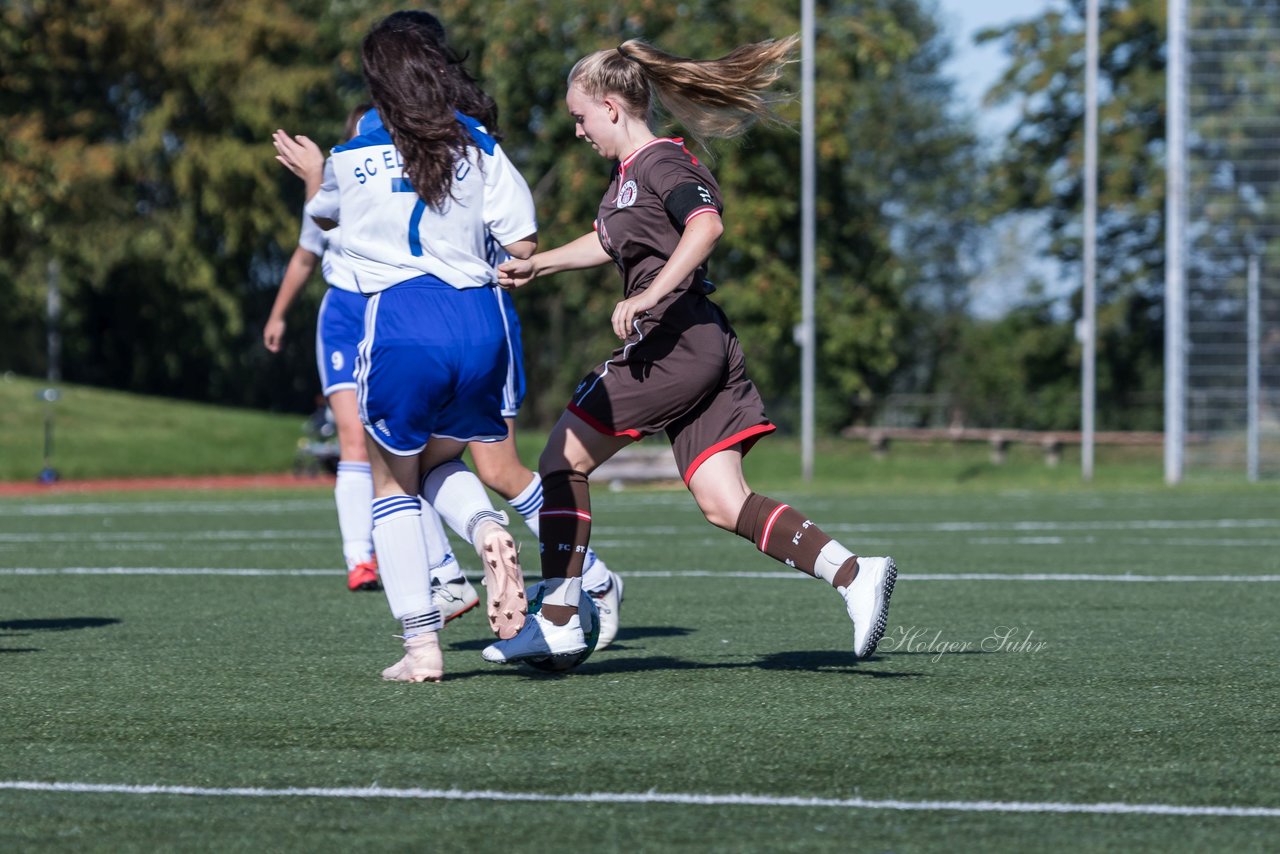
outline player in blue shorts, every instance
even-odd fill
[[[365,76],[377,111],[365,115],[354,139],[334,149],[327,161],[312,141],[277,131],[273,136],[279,160],[307,183],[307,213],[323,227],[341,223],[344,256],[350,263],[358,290],[368,297],[356,369],[357,397],[374,479],[373,537],[388,603],[404,630],[405,658],[383,671],[383,678],[404,681],[439,681],[444,675],[438,633],[444,619],[431,594],[419,491],[458,534],[474,545],[484,564],[490,622],[499,637],[513,637],[525,620],[523,583],[514,542],[480,482],[458,458],[469,442],[499,442],[508,436],[500,405],[508,364],[504,317],[495,295],[495,271],[485,255],[486,238],[491,235],[514,258],[528,257],[536,246],[536,216],[528,186],[480,121],[460,111],[455,89],[444,72],[452,58],[435,40],[414,27],[383,23],[376,24],[361,45]]]
[[[286,314],[319,265],[329,287],[320,305],[315,338],[317,364],[322,389],[338,430],[339,458],[334,491],[347,574],[347,587],[351,591],[380,589],[372,537],[372,477],[356,396],[355,369],[357,346],[364,333],[365,296],[358,291],[341,251],[339,227],[324,231],[309,217],[304,215],[298,243],[288,265],[263,332],[265,348],[272,353],[280,352],[287,329]],[[424,504],[422,519],[431,562],[433,593],[447,621],[478,605],[479,595],[465,578],[451,548],[439,516],[429,504]],[[350,140],[355,134],[358,121],[373,105],[366,102],[353,109],[347,117],[343,140]]]
[[[319,265],[329,286],[320,306],[315,336],[317,365],[324,396],[336,423],[339,447],[339,458],[334,493],[349,589],[353,591],[379,588],[377,565],[372,542],[372,476],[357,404],[355,376],[356,347],[363,334],[363,318],[366,298],[358,292],[351,271],[342,256],[339,229],[324,231],[309,217],[304,216],[300,235],[262,333],[266,350],[277,354],[282,348],[287,326],[286,314]],[[353,138],[358,121],[372,105],[362,103],[348,114],[343,140]]]
[[[511,294],[501,290],[497,293],[504,313],[509,365],[502,400],[502,414],[508,426],[508,437],[500,442],[475,442],[469,446],[481,482],[508,501],[522,517],[536,538],[539,534],[539,513],[543,504],[541,476],[527,468],[518,457],[514,436],[515,420],[525,396],[525,377],[520,323]],[[427,503],[423,508],[423,522],[431,564],[431,583],[434,601],[446,622],[478,605],[479,596],[454,557],[437,515]],[[381,27],[415,28],[420,36],[433,40],[451,60],[445,68],[459,97],[466,99],[461,111],[478,118],[499,142],[497,110],[493,100],[467,75],[460,61],[447,46],[445,28],[435,16],[420,10],[396,11],[382,21]],[[607,648],[617,634],[624,586],[622,578],[610,570],[591,548],[586,555],[582,588],[594,598],[600,618],[600,632],[596,650]],[[486,255],[494,267],[507,257],[500,244],[490,236],[486,241]]]
[[[517,454],[515,440],[515,420],[525,396],[525,381],[520,322],[510,293],[501,289],[497,294],[506,319],[509,359],[508,376],[503,396],[502,413],[508,425],[508,437],[499,443],[472,443],[470,450],[479,477],[488,487],[506,499],[522,517],[536,538],[540,536],[539,516],[543,503],[542,479],[539,475],[524,466]],[[620,607],[624,590],[623,580],[589,547],[586,555],[582,579],[582,589],[593,597],[599,614],[600,628],[596,651],[601,650],[611,644],[618,632]],[[467,581],[455,562],[453,568],[432,569],[432,583],[440,606],[448,618],[451,607],[463,609],[469,600],[473,605],[478,599],[474,591],[466,593]],[[507,257],[498,252],[491,257],[495,266]]]

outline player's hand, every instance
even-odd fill
[[[286,326],[285,321],[269,319],[264,328],[263,337],[264,345],[267,350],[272,353],[278,353],[282,348]]]
[[[325,156],[316,143],[305,136],[292,137],[283,130],[276,130],[271,137],[277,153],[276,159],[293,173],[305,181],[310,177],[318,179],[323,175]]]
[[[536,275],[534,265],[531,259],[524,259],[512,258],[500,264],[497,268],[499,286],[508,290],[514,290],[530,283]]]
[[[613,330],[618,337],[625,340],[633,330],[633,324],[636,318],[647,312],[656,306],[658,299],[652,295],[650,291],[646,290],[617,304],[612,315],[612,324]]]

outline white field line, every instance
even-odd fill
[[[333,539],[332,531],[271,531],[263,532],[230,531],[226,532],[161,533],[29,534],[0,534],[0,553],[26,553],[32,545],[90,545],[99,552],[173,552],[176,543],[199,542],[202,553],[279,551],[302,546],[327,546]],[[1080,536],[953,537],[948,540],[956,544],[993,547],[1078,547],[1104,543],[1109,546],[1150,546],[1231,549],[1274,549],[1280,547],[1279,538],[1180,538],[1100,537],[1084,535]],[[913,545],[935,543],[932,539],[859,535],[857,542],[864,551],[887,551]],[[604,536],[592,538],[592,545],[601,550],[642,549],[652,546],[653,538],[633,539]],[[722,537],[707,536],[681,540],[689,548],[714,547],[724,542]],[[536,542],[526,536],[521,539],[536,548]]]
[[[370,787],[358,788],[329,788],[315,787],[274,789],[239,787],[218,788],[208,787],[43,782],[35,781],[0,781],[0,790],[85,794],[162,795],[208,797],[449,800],[461,801],[662,804],[701,806],[748,806],[915,811],[1110,814],[1188,816],[1257,817],[1280,818],[1280,807],[1202,806],[1159,804],[973,801],[924,801],[787,797],[744,794],[716,794],[641,792],[559,794],[478,790]]]
[[[1280,582],[1280,575],[1270,574],[1228,575],[1139,575],[1123,573],[1102,574],[1055,573],[899,573],[899,578],[913,581],[992,581],[1166,583],[1199,582],[1273,583]],[[192,567],[117,567],[66,567],[50,568],[30,567],[0,568],[0,576],[110,575],[125,576],[210,576],[263,577],[332,576],[343,574],[340,570],[317,568],[285,569]],[[702,570],[637,570],[624,573],[626,578],[730,578],[756,580],[803,580],[811,577],[795,571],[774,571],[754,572]]]
[[[158,514],[165,515],[181,513],[201,514],[246,513],[258,516],[291,512],[309,512],[320,509],[333,510],[333,498],[325,499],[298,499],[274,501],[246,501],[208,502],[200,501],[100,502],[40,504],[36,503],[0,503],[0,517],[12,516],[45,517],[99,515],[114,516],[129,516],[145,514]]]
[[[88,543],[97,544],[122,543],[130,545],[149,542],[162,543],[200,541],[218,543],[227,541],[248,542],[263,541],[286,541],[329,540],[335,536],[332,530],[228,530],[213,529],[201,531],[146,532],[66,532],[34,533],[18,532],[0,533],[0,543],[35,544],[48,543]]]

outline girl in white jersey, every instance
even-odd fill
[[[338,230],[322,231],[309,216],[304,216],[297,246],[289,263],[262,334],[267,351],[278,354],[282,348],[287,326],[286,314],[318,266],[329,288],[320,306],[315,336],[317,365],[323,393],[338,430],[339,457],[334,493],[344,557],[347,568],[347,587],[352,591],[378,589],[377,562],[373,551],[371,510],[372,476],[357,405],[355,376],[356,346],[363,333],[364,297],[359,294],[341,252]],[[373,105],[361,103],[348,114],[343,140],[354,137],[358,121]]]
[[[366,79],[377,110],[364,116],[357,137],[335,149],[327,161],[311,141],[279,131],[273,137],[280,161],[307,182],[307,211],[322,227],[342,224],[344,257],[350,262],[357,290],[369,297],[355,375],[361,419],[365,427],[374,480],[373,535],[388,603],[404,629],[405,658],[383,672],[384,679],[439,682],[444,672],[437,634],[443,622],[428,585],[426,547],[420,524],[419,490],[457,532],[475,545],[485,565],[491,624],[500,637],[512,637],[524,622],[524,591],[514,541],[504,528],[505,516],[494,511],[479,480],[458,459],[468,441],[501,441],[508,432],[500,408],[508,361],[502,314],[493,293],[495,275],[484,250],[489,234],[513,257],[527,257],[536,246],[536,219],[527,184],[480,122],[457,109],[462,100],[455,77],[446,71],[453,58],[422,28],[378,23],[365,38],[362,49]]]
[[[322,230],[311,217],[304,215],[297,247],[293,253],[263,331],[264,345],[269,352],[280,353],[287,328],[286,314],[318,266],[329,287],[319,309],[315,334],[316,359],[322,390],[336,426],[339,454],[334,490],[341,540],[347,571],[347,587],[352,591],[381,589],[372,539],[372,475],[356,398],[355,368],[358,344],[364,333],[363,318],[366,298],[358,292],[341,250],[340,229]],[[456,560],[438,514],[424,503],[422,520],[430,559],[433,596],[447,622],[476,606],[480,599]],[[366,102],[355,107],[347,116],[343,141],[354,138],[360,118],[373,107]]]

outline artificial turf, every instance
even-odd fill
[[[318,491],[120,495],[0,500],[0,850],[459,850],[492,851],[999,850],[1268,850],[1280,830],[1275,616],[1280,610],[1280,493],[1244,488],[945,494],[779,493],[859,553],[895,555],[901,572],[887,635],[871,661],[854,662],[842,600],[826,586],[788,571],[700,518],[686,492],[597,492],[593,544],[628,583],[619,640],[564,677],[483,663],[478,652],[491,638],[478,611],[445,629],[447,679],[440,686],[382,683],[377,673],[400,653],[383,596],[344,590],[331,499]],[[1158,805],[1175,814],[1015,812],[989,804]],[[1181,815],[1178,807],[1266,807],[1267,815]],[[84,784],[183,789],[86,791]],[[536,546],[526,538],[526,570],[536,575]],[[19,788],[19,784],[70,784],[67,790]]]

